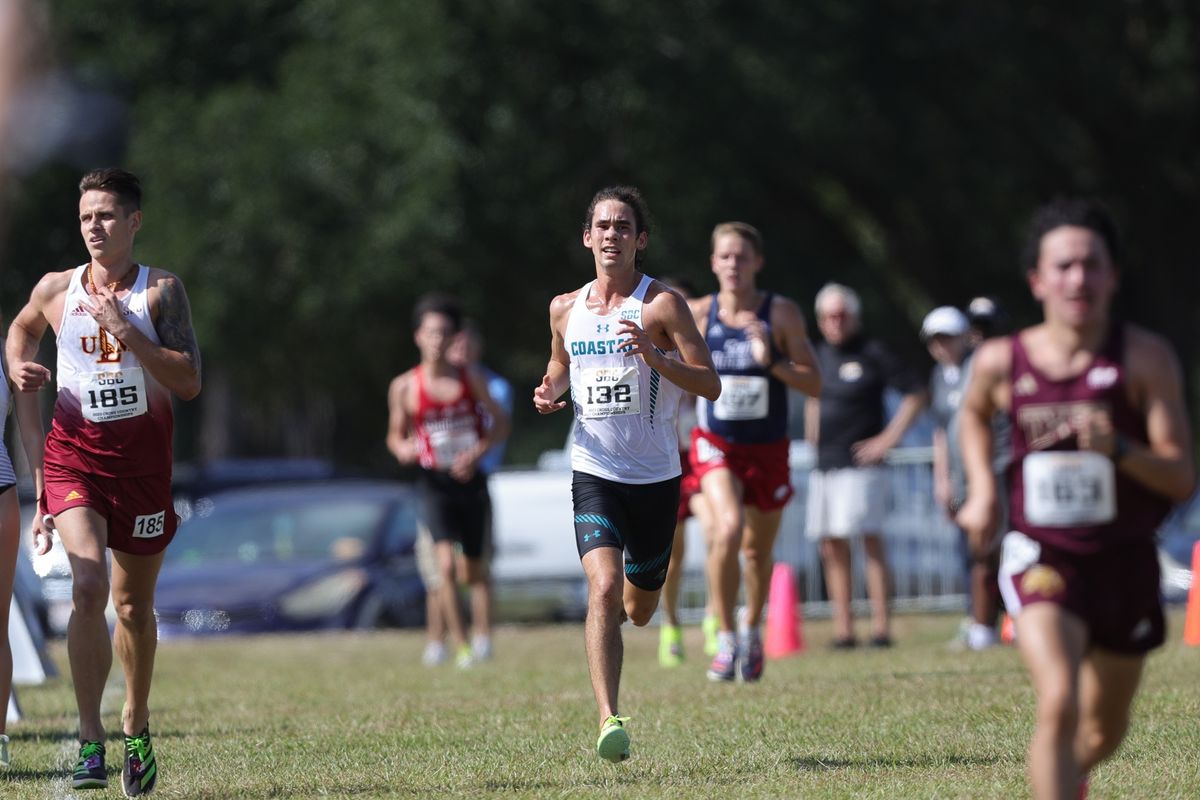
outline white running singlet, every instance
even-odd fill
[[[616,347],[623,342],[618,321],[626,318],[641,327],[643,299],[654,278],[644,275],[633,294],[617,309],[604,317],[591,312],[585,304],[595,281],[582,287],[568,317],[564,342],[570,358],[570,384],[576,419],[570,465],[576,471],[627,484],[648,484],[668,480],[681,474],[676,422],[682,390],[647,365],[642,358],[626,355]],[[680,359],[678,351],[663,352],[667,358]]]
[[[134,477],[171,472],[173,416],[170,390],[159,383],[119,339],[101,327],[83,306],[89,297],[83,283],[87,264],[74,270],[64,300],[63,314],[57,338],[57,372],[58,392],[51,428],[46,445],[46,462],[110,477]],[[118,302],[129,322],[155,344],[161,343],[150,314],[148,294],[149,268],[141,264],[133,286]]]

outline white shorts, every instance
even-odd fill
[[[823,470],[813,469],[809,475],[806,521],[807,538],[814,540],[826,538],[848,538],[866,534],[880,534],[886,506],[888,484],[884,470],[873,467]]]
[[[427,591],[435,591],[440,588],[442,582],[436,550],[436,544],[431,532],[423,523],[418,522],[417,529],[417,534],[414,546],[415,555],[418,571]],[[489,511],[487,532],[485,538],[481,559],[485,565],[490,565],[493,555],[491,531],[491,517]],[[455,544],[456,556],[461,556],[461,546]]]
[[[418,571],[427,591],[434,591],[441,587],[441,579],[434,542],[431,532],[424,524],[418,523],[418,531],[414,547]]]

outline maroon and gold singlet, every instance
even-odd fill
[[[125,344],[100,326],[82,305],[88,298],[84,282],[85,264],[74,271],[64,301],[64,311],[57,338],[57,370],[58,392],[50,431],[45,446],[45,462],[90,474],[122,478],[172,473],[173,412],[170,391],[152,377]],[[147,288],[149,268],[139,265],[137,277],[128,295],[119,300],[119,306],[135,327],[155,343],[160,342],[150,316]]]
[[[1170,501],[1120,472],[1106,455],[1079,450],[1077,435],[1081,421],[1092,409],[1108,412],[1116,432],[1142,445],[1148,441],[1144,417],[1129,401],[1124,360],[1125,332],[1122,325],[1114,325],[1090,367],[1081,375],[1061,381],[1050,380],[1032,365],[1019,335],[1012,336],[1012,372],[1011,379],[1012,461],[1008,471],[1012,528],[1045,545],[1070,553],[1091,554],[1113,545],[1149,541],[1170,509]]]

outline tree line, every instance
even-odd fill
[[[806,310],[822,283],[835,279],[861,291],[867,329],[919,360],[916,326],[931,306],[997,295],[1020,324],[1036,319],[1018,259],[1024,223],[1033,207],[1059,193],[1095,194],[1111,206],[1125,233],[1121,312],[1166,334],[1176,346],[1195,385],[1197,258],[1190,236],[1197,208],[1200,10],[1192,3],[1124,3],[1076,8],[1046,0],[1009,5],[885,1],[872,3],[693,0],[664,5],[612,0],[578,4],[509,0],[501,3],[301,0],[172,0],[131,6],[111,0],[58,0],[50,20],[52,59],[73,81],[123,101],[124,137],[112,155],[144,179],[146,222],[137,246],[140,260],[178,273],[187,284],[206,369],[202,399],[180,407],[178,455],[319,455],[364,468],[389,468],[384,439],[387,381],[416,360],[409,313],[419,295],[434,289],[456,292],[485,334],[487,362],[514,382],[518,404],[510,460],[527,461],[563,440],[567,418],[538,420],[524,401],[540,378],[548,354],[548,300],[589,280],[592,262],[580,242],[582,213],[594,190],[628,182],[640,186],[653,214],[647,272],[689,277],[705,291],[715,286],[706,264],[714,223],[741,218],[764,231],[767,261],[760,283],[797,299]],[[10,319],[42,272],[83,262],[74,213],[81,154],[65,151],[9,181],[0,304]]]

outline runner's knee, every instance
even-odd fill
[[[618,608],[622,606],[622,594],[624,579],[621,574],[604,574],[591,576],[589,590],[589,603]]]
[[[726,551],[739,549],[742,543],[743,525],[741,515],[721,515],[714,523],[712,534],[713,547]]]
[[[744,557],[747,562],[759,563],[771,557],[771,548],[762,547],[764,543],[746,536],[742,544],[741,551]]]
[[[1127,729],[1127,724],[1115,725],[1089,725],[1082,729],[1079,734],[1079,757],[1084,766],[1090,767],[1112,755],[1119,748]]]
[[[1074,731],[1077,725],[1079,712],[1075,688],[1070,682],[1064,680],[1041,687],[1038,692],[1037,709],[1038,725],[1053,729],[1058,736],[1065,736]]]
[[[629,619],[635,626],[642,627],[648,624],[653,617],[657,607],[657,600],[651,605],[636,602],[626,605],[626,612]]]
[[[153,619],[153,603],[139,602],[129,599],[114,599],[114,608],[118,621],[124,625],[136,628],[140,628]]]
[[[74,576],[72,584],[72,591],[73,603],[75,612],[84,615],[103,614],[108,603],[109,585],[106,576],[96,573],[81,570]]]

